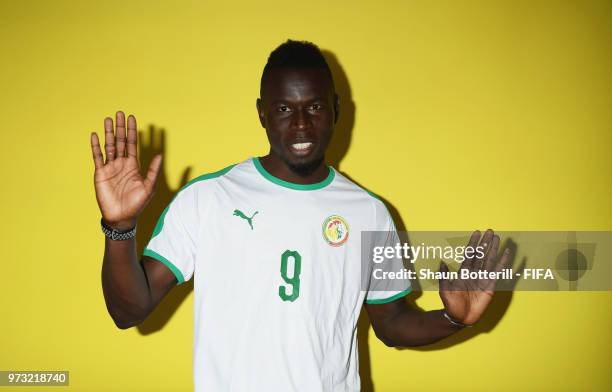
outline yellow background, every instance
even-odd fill
[[[336,59],[346,79],[340,82],[344,113],[334,151],[341,171],[388,200],[407,230],[466,230],[491,227],[500,230],[612,230],[612,158],[612,4],[608,1],[315,1],[297,2],[113,1],[1,1],[0,6],[0,107],[2,140],[0,144],[1,208],[0,369],[65,369],[71,372],[70,391],[189,391],[192,387],[192,292],[178,288],[147,325],[129,330],[117,330],[106,311],[100,281],[103,241],[94,191],[89,132],[102,130],[103,118],[121,110],[136,115],[141,131],[165,132],[165,165],[159,193],[145,214],[156,215],[182,180],[267,152],[267,140],[257,121],[255,107],[261,70],[270,51],[287,38],[312,40]],[[400,350],[384,347],[370,332],[361,350],[365,360],[364,388],[379,391],[610,390],[612,293],[521,292],[501,297],[488,321],[451,339],[451,343],[418,350]],[[421,308],[440,308],[438,293],[427,292],[416,301]],[[152,216],[139,234],[141,248],[151,226]]]

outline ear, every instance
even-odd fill
[[[265,117],[263,109],[263,106],[261,98],[258,98],[256,101],[256,106],[261,126],[265,129],[266,128],[265,123]]]
[[[338,120],[340,111],[340,99],[338,95],[339,94],[334,94],[334,124],[336,124]]]

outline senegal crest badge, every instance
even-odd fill
[[[332,215],[325,219],[322,228],[324,238],[328,244],[335,247],[339,247],[347,241],[349,234],[349,229],[348,225],[345,220],[341,216],[337,215]]]

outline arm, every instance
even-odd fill
[[[139,215],[153,195],[154,186],[161,166],[161,155],[156,156],[152,161],[146,177],[142,178],[137,157],[137,130],[135,116],[129,116],[127,124],[127,136],[126,138],[125,119],[123,112],[116,112],[116,133],[111,118],[106,118],[104,122],[106,163],[104,161],[97,134],[91,133],[91,145],[95,167],[94,180],[97,201],[104,221],[108,226],[121,230],[128,229],[135,226]],[[118,327],[124,329],[138,324],[143,321],[176,283],[175,277],[165,266],[150,258],[144,256],[142,262],[138,262],[136,239],[117,241],[106,238],[102,270],[102,287],[108,311]]]
[[[399,299],[386,304],[366,304],[368,312],[376,336],[388,346],[417,346],[431,344],[448,336],[463,328],[450,322],[444,315],[445,311],[454,322],[466,325],[471,325],[478,321],[490,303],[494,293],[495,279],[457,279],[453,281],[442,279],[440,283],[440,295],[445,309],[425,312],[419,311],[408,306],[404,298]],[[461,268],[473,271],[481,270],[492,271],[500,271],[509,264],[510,254],[508,248],[498,262],[497,255],[500,239],[492,230],[487,230],[483,236],[477,231],[472,234],[468,246],[474,248],[478,246],[482,247],[484,256],[480,259],[475,256],[467,259],[462,263]],[[442,263],[441,270],[447,272],[446,264]]]
[[[367,304],[366,308],[375,333],[378,338],[389,347],[412,347],[430,344],[442,339],[452,334],[461,329],[461,328],[450,323],[443,315],[444,310],[439,310],[422,312],[408,306],[404,297],[388,303],[384,304]]]
[[[102,287],[107,308],[117,327],[123,329],[131,327],[144,321],[153,310],[177,282],[175,277],[168,268],[159,262],[145,255],[139,263],[136,253],[136,242],[134,238],[123,241],[116,241],[106,238],[105,251],[102,268]]]

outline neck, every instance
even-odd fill
[[[305,185],[317,183],[326,179],[329,174],[329,169],[325,163],[325,158],[315,167],[307,173],[301,173],[297,172],[289,165],[272,153],[258,159],[265,170],[275,177],[288,182]]]

